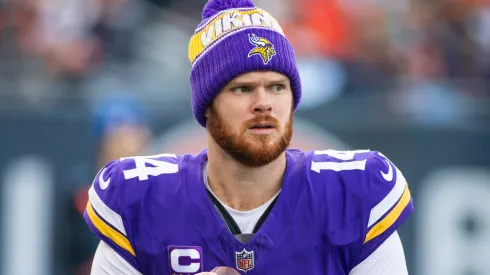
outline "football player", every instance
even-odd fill
[[[380,152],[365,150],[349,151],[321,150],[310,152],[288,149],[293,129],[293,113],[301,99],[301,85],[293,49],[276,20],[267,12],[254,6],[250,0],[210,0],[204,8],[203,19],[190,40],[189,56],[192,67],[191,78],[193,115],[207,133],[207,148],[197,155],[181,155],[165,154],[124,158],[110,162],[98,173],[89,192],[89,201],[84,215],[89,228],[102,239],[94,257],[92,274],[205,274],[217,266],[230,266],[244,274],[406,275],[407,271],[402,244],[396,231],[413,210],[412,199],[405,179],[399,169]]]

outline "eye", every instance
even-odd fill
[[[279,92],[283,90],[284,88],[285,90],[285,86],[282,84],[275,84],[271,86],[271,90],[275,92]]]
[[[232,88],[232,91],[236,93],[245,93],[250,92],[254,89],[252,87],[248,86],[240,86],[238,87]]]

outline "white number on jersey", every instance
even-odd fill
[[[157,160],[157,158],[176,158],[176,155],[172,154],[158,154],[160,155],[146,156],[140,156],[125,158],[121,158],[121,160],[133,159],[135,163],[136,167],[132,169],[126,170],[123,171],[125,180],[132,179],[138,177],[139,181],[148,180],[149,176],[158,176],[164,174],[172,174],[178,172],[178,165],[174,163],[169,162],[162,160]],[[152,165],[147,167],[147,164]]]
[[[371,151],[369,150],[358,150],[348,151],[326,150],[321,151],[315,151],[314,154],[317,155],[327,155],[343,162],[334,162],[330,161],[324,162],[316,162],[312,161],[311,170],[319,173],[323,170],[343,171],[346,170],[365,170],[366,160],[354,160],[356,153],[366,153]]]

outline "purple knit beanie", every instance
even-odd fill
[[[297,69],[294,49],[285,36],[278,22],[267,12],[258,8],[249,0],[209,0],[202,13],[203,20],[198,26],[189,43],[189,58],[192,65],[190,80],[192,92],[192,106],[194,115],[199,124],[205,127],[206,121],[205,112],[222,88],[230,81],[241,74],[254,71],[274,71],[284,74],[289,78],[293,92],[294,110],[298,106],[301,96],[301,87],[299,74]]]

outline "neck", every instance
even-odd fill
[[[281,188],[286,166],[286,156],[284,152],[276,159],[270,163],[261,167],[253,168],[245,166],[237,162],[227,154],[219,148],[214,148],[208,145],[208,181],[211,189],[218,199],[228,206],[236,210],[243,211],[251,210],[260,206],[272,198]]]

